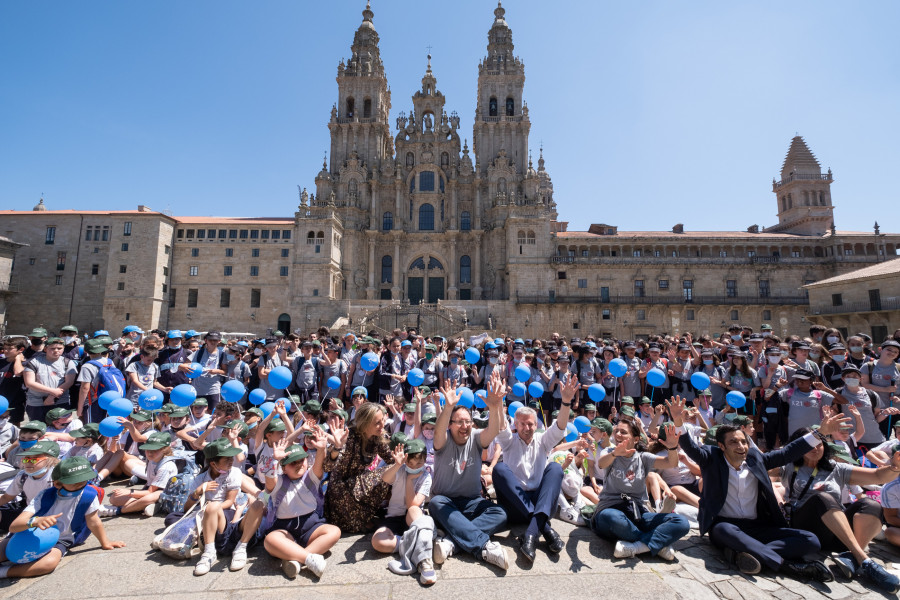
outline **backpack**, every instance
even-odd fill
[[[75,536],[73,545],[77,546],[84,543],[91,534],[86,522],[86,511],[95,499],[102,504],[105,491],[89,483],[84,487],[78,500],[70,527]],[[37,509],[35,515],[40,516],[48,514],[56,500],[57,492],[56,488],[51,487],[41,491],[36,500]]]
[[[199,555],[201,551],[199,546],[201,537],[202,512],[205,506],[205,493],[198,502],[194,504],[188,512],[153,539],[150,545],[153,549],[161,552],[167,556],[180,560],[184,560]]]
[[[121,371],[115,366],[111,360],[107,359],[107,364],[103,364],[98,360],[92,360],[85,363],[98,367],[98,375],[96,379],[96,384],[91,384],[88,402],[89,407],[101,395],[105,392],[110,391],[115,391],[124,397],[126,390],[126,386],[124,377]]]
[[[158,509],[165,513],[182,512],[189,496],[195,489],[194,481],[200,471],[192,456],[185,454],[166,457],[160,464],[160,468],[170,462],[174,462],[178,468],[178,472],[169,479],[157,502]]]

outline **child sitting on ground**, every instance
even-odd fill
[[[8,530],[13,522],[18,518],[28,503],[36,497],[43,490],[52,486],[51,474],[53,469],[59,462],[60,449],[58,444],[51,440],[41,440],[22,452],[19,457],[23,464],[23,469],[16,474],[6,492],[0,496],[0,530]]]
[[[144,488],[136,490],[117,489],[110,495],[109,506],[100,506],[99,517],[108,517],[117,516],[124,513],[134,513],[143,511],[146,516],[154,516],[156,508],[156,503],[170,478],[178,474],[178,469],[170,446],[171,438],[168,433],[153,433],[148,438],[146,443],[140,445],[140,450],[146,454],[146,463],[142,472],[146,475],[147,484]]]

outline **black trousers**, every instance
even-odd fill
[[[709,532],[710,541],[718,548],[729,548],[737,552],[745,552],[754,556],[765,566],[776,572],[784,560],[802,560],[808,555],[820,550],[820,543],[815,534],[808,531],[766,525],[751,519],[732,519],[720,518],[715,521]]]

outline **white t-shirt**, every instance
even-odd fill
[[[59,542],[71,545],[74,541],[75,535],[71,528],[77,506],[81,496],[79,495],[68,497],[64,497],[59,495],[56,490],[52,490],[46,493],[53,493],[56,497],[54,502],[47,514],[52,515],[61,514],[56,523],[55,527],[60,530]],[[85,512],[85,516],[95,513],[100,507],[99,497],[95,497]],[[24,511],[36,514],[37,510],[36,499],[32,498]]]
[[[46,432],[46,433],[67,434],[76,429],[80,429],[83,425],[81,421],[77,418],[73,418],[63,429],[58,429],[48,426]],[[71,448],[74,444],[71,442],[55,440],[59,446],[61,455],[65,455]]]
[[[273,478],[279,476],[282,472],[281,466],[279,462],[274,459],[274,448],[263,442],[257,456],[256,477],[261,483],[265,484],[267,478]]]
[[[900,479],[896,479],[884,485],[881,491],[881,503],[883,508],[896,509],[900,509]]]
[[[206,491],[205,496],[207,502],[223,502],[226,498],[229,491],[234,490],[240,490],[242,479],[241,471],[237,467],[233,467],[226,473],[221,474],[214,480],[218,483],[218,487],[214,492]],[[195,490],[204,483],[212,481],[209,469],[200,474],[194,482]]]
[[[289,519],[310,514],[317,509],[317,495],[316,491],[322,483],[309,468],[300,479],[291,481],[283,499],[276,512],[276,518],[283,519]],[[284,477],[279,477],[271,496],[276,496],[280,491]]]
[[[164,458],[158,462],[147,461],[146,466],[146,476],[148,486],[153,486],[164,490],[170,478],[176,476],[178,472],[177,466],[174,460],[168,461]]]
[[[22,471],[13,478],[11,483],[7,489],[6,493],[12,496],[18,496],[24,493],[25,500],[31,501],[43,490],[52,486],[52,468],[46,471],[40,478],[33,478],[26,475],[23,481]]]
[[[403,466],[397,474],[394,481],[386,515],[388,517],[394,517],[405,516],[407,511],[406,500],[406,488],[407,480],[409,475]],[[415,490],[416,494],[423,494],[426,499],[430,496],[432,481],[432,477],[426,469],[419,476],[415,481]]]
[[[64,458],[68,458],[80,456],[87,458],[92,466],[96,464],[104,454],[103,448],[98,444],[93,444],[88,447],[81,447],[73,444],[69,451],[65,454]]]

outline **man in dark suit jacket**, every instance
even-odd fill
[[[701,468],[703,482],[699,512],[700,535],[709,533],[710,541],[725,552],[727,558],[735,563],[740,571],[746,574],[758,574],[762,566],[801,578],[825,582],[834,580],[831,572],[822,562],[805,560],[806,556],[819,550],[821,545],[814,533],[788,527],[767,471],[794,462],[822,442],[822,438],[839,428],[848,419],[835,415],[824,420],[818,433],[809,434],[778,450],[764,453],[751,446],[745,433],[735,425],[720,425],[716,433],[717,447],[698,445],[688,433],[681,432],[679,443],[689,458]],[[666,403],[676,427],[681,427],[684,402],[680,397]]]

